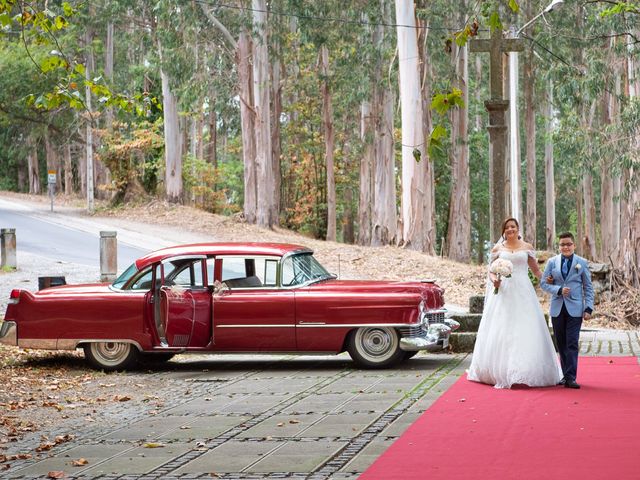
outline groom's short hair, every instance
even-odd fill
[[[575,243],[575,239],[573,234],[570,232],[562,232],[564,233],[560,233],[558,237],[560,239],[566,238],[570,238],[571,239],[573,243]]]

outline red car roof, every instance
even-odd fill
[[[282,256],[288,253],[302,251],[311,251],[308,247],[294,244],[250,242],[217,242],[213,243],[204,243],[181,245],[169,247],[152,252],[136,260],[136,265],[139,270],[151,264],[172,256],[195,255],[263,255]]]

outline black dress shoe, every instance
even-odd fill
[[[564,386],[566,387],[564,388],[580,389],[580,385],[575,382],[575,380],[566,380]]]
[[[558,385],[564,385],[566,384],[566,380],[567,379],[563,378],[558,382]]]

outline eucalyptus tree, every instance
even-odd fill
[[[433,177],[426,153],[423,125],[424,116],[420,84],[420,68],[417,39],[415,9],[413,3],[400,0],[395,0],[396,14],[399,72],[399,80],[402,117],[402,221],[403,227],[402,240],[405,247],[426,252],[430,254],[435,254],[435,233],[433,195]]]

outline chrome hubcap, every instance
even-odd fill
[[[360,343],[363,349],[365,354],[371,357],[387,356],[392,350],[394,339],[388,331],[381,329],[373,328],[375,329],[368,329],[361,333]]]

